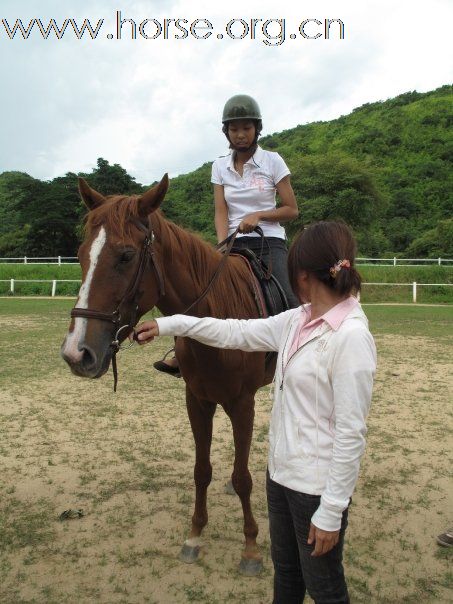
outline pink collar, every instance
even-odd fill
[[[358,306],[358,300],[353,296],[351,296],[336,305],[324,314],[321,318],[322,319],[329,324],[331,328],[335,331],[338,329],[346,317],[354,308]]]
[[[339,303],[330,309],[323,315],[311,321],[311,305],[302,306],[301,311],[301,316],[292,341],[288,355],[288,359],[301,346],[307,341],[318,326],[324,321],[335,331],[337,330],[346,317],[358,304],[357,298],[351,296],[345,300]]]
[[[307,314],[309,312],[309,320],[305,323],[304,313],[302,316],[302,322],[306,324],[303,327],[308,327],[311,323],[316,324],[322,321],[327,322],[334,331],[338,330],[338,329],[346,317],[358,304],[358,300],[353,296],[351,296],[337,304],[317,319],[311,320],[311,304],[306,307]]]

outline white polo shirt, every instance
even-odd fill
[[[228,235],[232,234],[246,215],[259,211],[268,211],[276,208],[276,184],[291,172],[282,158],[278,153],[265,150],[258,146],[254,154],[244,165],[242,177],[234,168],[233,154],[218,158],[213,162],[211,183],[224,186],[224,195],[228,210]],[[286,239],[286,232],[279,222],[260,221],[259,225],[266,236]],[[259,236],[256,232],[246,234],[248,236]]]

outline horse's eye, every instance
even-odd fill
[[[127,250],[121,253],[120,262],[123,263],[127,263],[131,261],[135,255],[135,251],[131,250]]]

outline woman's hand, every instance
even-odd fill
[[[253,231],[257,227],[260,220],[260,213],[254,213],[246,216],[244,218],[239,225],[239,232],[244,233],[249,233]]]
[[[311,555],[316,557],[324,554],[331,550],[339,541],[339,530],[335,531],[325,531],[315,526],[311,523],[307,542],[310,546],[314,541],[315,547]]]
[[[141,345],[145,344],[152,341],[154,337],[159,335],[159,330],[157,322],[154,320],[146,321],[138,325],[135,329],[133,333],[130,337],[134,339]]]

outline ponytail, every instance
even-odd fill
[[[297,279],[301,269],[311,273],[326,286],[342,296],[359,294],[361,286],[361,277],[354,265],[356,252],[356,245],[354,237],[350,229],[344,222],[336,221],[323,221],[313,224],[301,231],[292,244],[288,256],[288,273],[293,291],[297,294]]]

